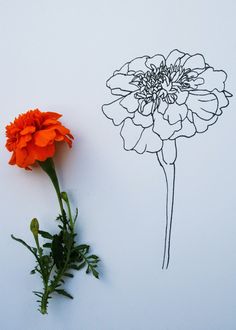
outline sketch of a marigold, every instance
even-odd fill
[[[177,155],[176,139],[180,137],[191,137],[198,133],[203,133],[216,122],[222,113],[222,109],[228,106],[231,94],[224,89],[227,75],[223,70],[216,70],[205,62],[203,55],[199,54],[190,55],[175,49],[166,57],[158,54],[152,57],[146,56],[139,57],[123,65],[120,70],[115,71],[107,81],[107,85],[110,89],[112,94],[118,97],[113,102],[103,105],[103,111],[107,118],[111,119],[116,126],[122,125],[120,133],[124,143],[124,149],[133,150],[141,154],[145,152],[156,153],[160,164],[163,168],[167,184],[167,205],[163,268],[168,268],[170,253],[170,241],[173,210],[175,175],[175,162]]]

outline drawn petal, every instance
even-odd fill
[[[212,125],[217,121],[218,117],[217,115],[213,116],[210,120],[203,120],[200,118],[195,114],[193,114],[194,122],[194,124],[198,133],[202,133],[206,131],[208,128],[208,127]]]
[[[151,127],[144,129],[140,139],[137,144],[134,148],[134,150],[141,154],[145,152],[155,153],[161,150],[163,145],[163,143],[159,136],[155,133],[153,131]]]
[[[224,90],[225,88],[225,82],[227,78],[227,76],[225,72],[221,70],[214,70],[213,68],[209,67],[204,72],[199,75],[199,78],[203,78],[204,79],[204,83],[200,86],[200,89],[203,90],[214,91],[212,90],[216,89],[220,92]]]
[[[185,53],[179,51],[179,50],[176,49],[171,52],[170,53],[167,57],[166,60],[166,64],[168,68],[170,65],[174,65],[175,63],[186,55]]]
[[[144,57],[139,57],[134,59],[133,61],[129,62],[129,73],[132,72],[136,72],[140,71],[147,72],[148,70],[148,69],[145,64],[148,57],[149,56],[142,56]]]
[[[146,115],[150,115],[152,111],[154,105],[152,101],[146,104],[142,107],[142,114],[148,116]]]
[[[199,89],[200,90],[205,88],[202,88],[203,82],[204,84],[204,79],[200,78],[199,79],[199,75],[197,78],[190,79],[188,83],[189,83],[189,87],[193,90]],[[190,71],[193,72],[195,71]]]
[[[187,116],[188,120],[192,123],[193,123],[193,115],[192,111],[188,111]]]
[[[165,58],[161,55],[158,54],[154,56],[147,59],[146,62],[146,66],[151,69],[153,64],[156,68],[160,67],[161,63],[165,64]]]
[[[193,92],[189,93],[189,94],[186,104],[188,108],[189,109],[194,113],[198,115],[201,119],[206,120],[208,120],[212,118],[217,111],[218,107],[218,101],[216,95],[210,93],[198,91],[199,92]]]
[[[135,77],[132,75],[117,74],[113,76],[107,81],[107,87],[108,87],[112,90],[119,89],[123,91],[130,92],[137,90],[137,88],[135,85],[131,84],[132,80]]]
[[[147,116],[143,115],[138,111],[136,111],[134,116],[133,121],[135,125],[139,125],[143,127],[144,128],[148,127],[153,125],[153,118],[151,114]]]
[[[118,74],[118,73],[126,75],[128,73],[129,63],[124,64],[119,70],[114,71],[114,75]]]
[[[140,126],[134,125],[134,124],[130,118],[129,118],[125,120],[122,128],[120,134],[123,139],[124,145],[124,149],[127,150],[132,150],[138,142],[144,129],[142,126]]]
[[[191,123],[187,117],[182,123],[182,129],[177,132],[176,132],[172,135],[170,139],[175,139],[179,137],[192,137],[196,132],[196,128],[192,122]]]
[[[222,112],[221,109],[227,107],[229,103],[229,101],[227,97],[226,96],[225,92],[219,92],[218,90],[214,90],[213,92],[216,96],[218,100],[219,105],[218,108],[217,115],[219,110],[219,114],[223,113]]]
[[[174,104],[169,104],[169,105],[164,115],[164,119],[168,120],[168,122],[172,125],[180,121],[182,121],[186,118],[188,110],[186,104],[179,105],[176,103],[172,103]]]
[[[165,113],[167,108],[168,108],[168,103],[164,101],[160,100],[160,103],[157,109],[158,112],[162,114],[164,114]]]
[[[113,89],[111,90],[111,94],[117,96],[125,96],[129,94],[130,92],[122,90],[118,88]]]
[[[185,91],[181,91],[177,94],[177,98],[176,103],[179,105],[181,105],[185,103],[188,97],[189,92]]]
[[[120,99],[116,100],[111,103],[103,105],[102,109],[103,111],[103,112],[108,119],[111,119],[116,126],[120,125],[125,119],[130,117],[131,119],[133,116],[133,114],[128,112],[125,108],[120,105]]]
[[[161,114],[157,111],[155,111],[154,114],[154,120],[153,131],[158,134],[161,138],[163,140],[167,139],[174,134],[174,132],[178,131],[180,130],[182,126],[180,121],[172,125],[170,125],[168,121],[164,119],[162,114]]]
[[[135,112],[139,107],[139,103],[137,98],[135,98],[135,93],[130,93],[130,94],[123,98],[120,102],[121,106],[125,108],[129,112]]]
[[[189,57],[183,64],[184,68],[188,68],[192,70],[200,69],[201,70],[205,68],[206,66],[204,58],[201,54],[196,54],[194,55]]]

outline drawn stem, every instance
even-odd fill
[[[163,169],[165,175],[167,192],[166,195],[166,223],[165,230],[164,249],[163,258],[162,269],[167,269],[169,265],[170,260],[171,246],[171,232],[172,228],[173,210],[174,205],[175,183],[175,162],[177,154],[176,150],[176,146],[175,142],[171,146],[169,145],[166,149],[163,147],[162,151],[158,152],[157,157],[160,164]],[[167,156],[166,151],[167,150],[169,154]]]

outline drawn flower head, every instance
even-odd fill
[[[37,161],[44,161],[48,158],[54,156],[55,152],[55,146],[56,142],[66,142],[71,148],[73,136],[70,134],[70,130],[63,126],[58,119],[63,115],[53,112],[42,112],[38,109],[30,110],[25,113],[20,115],[11,123],[6,128],[6,136],[7,138],[6,147],[12,154],[9,164],[18,166],[27,169]]]
[[[122,125],[120,133],[124,142],[124,148],[127,150],[134,150],[139,153],[150,152],[155,153],[162,149],[163,141],[168,140],[174,140],[180,137],[191,137],[198,133],[202,133],[206,131],[208,127],[214,124],[222,113],[222,109],[228,106],[229,103],[228,98],[232,95],[225,90],[225,84],[227,77],[226,73],[222,70],[216,70],[205,62],[204,57],[200,54],[191,55],[174,49],[166,58],[159,54],[152,57],[147,56],[139,57],[123,65],[120,70],[115,71],[112,76],[107,82],[107,87],[109,87],[113,95],[118,96],[116,100],[103,106],[103,111],[107,118],[111,119],[116,126]]]

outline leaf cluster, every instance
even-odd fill
[[[33,291],[36,296],[40,305],[38,310],[43,314],[47,313],[47,309],[48,303],[51,298],[53,293],[59,294],[71,299],[74,297],[64,289],[65,279],[74,277],[74,270],[78,271],[85,269],[87,274],[91,273],[94,277],[99,278],[99,274],[97,269],[99,261],[99,257],[93,254],[90,254],[90,246],[86,244],[77,244],[76,239],[76,234],[74,231],[74,225],[79,211],[77,211],[72,224],[65,213],[57,217],[58,225],[58,233],[52,234],[46,231],[38,230],[37,235],[34,234],[36,244],[36,248],[29,245],[23,240],[12,235],[12,238],[23,245],[34,255],[36,262],[35,266],[30,273],[34,275],[38,273],[41,277],[43,282],[43,291]],[[40,241],[44,241],[41,247]]]

